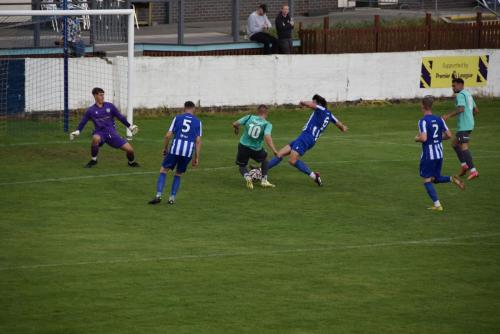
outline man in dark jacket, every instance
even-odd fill
[[[294,23],[289,13],[289,6],[283,5],[280,12],[276,18],[275,22],[278,36],[278,40],[279,52],[282,54],[289,54],[293,53],[292,32],[294,27]]]

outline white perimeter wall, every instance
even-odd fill
[[[269,104],[297,103],[300,99],[309,99],[315,92],[323,95],[330,101],[337,101],[399,99],[409,99],[431,94],[437,96],[452,96],[452,89],[419,89],[422,57],[433,56],[490,55],[488,86],[470,89],[476,95],[500,97],[500,50],[455,50],[453,51],[436,51],[389,53],[322,55],[305,55],[194,57],[138,57],[135,62],[134,107],[152,108],[163,107],[181,107],[186,100],[198,101],[202,107],[217,106],[234,106],[264,103]],[[117,86],[106,80],[97,79],[113,77],[123,88],[126,66],[107,65],[99,58],[71,59],[83,63],[78,65],[80,78],[71,78],[87,84],[71,84],[70,94],[79,98],[71,101],[70,108],[83,107],[81,98],[90,95],[89,90],[95,81],[107,81],[107,86]],[[30,82],[36,81],[40,85],[43,67],[54,70],[54,66],[47,66],[44,59],[32,59],[27,67],[26,84],[32,92],[37,91]],[[52,93],[60,91],[61,84],[51,80],[50,84]],[[41,110],[34,101],[27,99],[32,111]],[[47,77],[55,77],[52,71]],[[108,95],[112,101],[112,95],[117,92]]]

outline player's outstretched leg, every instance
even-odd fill
[[[434,204],[433,206],[429,208],[430,210],[439,211],[443,211],[443,207],[442,207],[437,195],[437,193],[432,183],[432,178],[426,178],[428,179],[424,179],[424,186],[429,196],[430,197]]]
[[[456,186],[462,190],[466,189],[465,188],[465,185],[463,181],[457,176],[439,176],[434,178],[433,183],[437,184],[442,183],[449,183],[451,182],[456,185]]]
[[[166,170],[163,168],[161,168],[160,173],[157,180],[157,190],[155,198],[148,202],[148,203],[153,205],[161,202],[163,190],[166,182]]]
[[[99,150],[99,146],[101,142],[101,138],[99,134],[94,134],[92,138],[91,147],[91,160],[83,167],[87,168],[91,168],[97,164],[97,158]]]
[[[121,149],[126,152],[126,156],[128,161],[128,166],[131,167],[140,167],[139,162],[138,164],[135,160],[135,156],[133,148],[129,143],[125,143],[122,147],[121,145]]]
[[[290,154],[291,150],[291,149],[290,145],[286,145],[286,146],[279,150],[278,154],[270,160],[268,167],[268,169],[271,169],[280,164],[284,156],[288,156]]]
[[[265,188],[273,188],[276,186],[268,181],[268,179],[269,161],[266,159],[262,161],[261,166],[262,177],[261,182],[261,186]]]
[[[312,179],[313,179],[318,186],[322,186],[322,181],[320,177],[320,174],[316,172],[312,172],[308,166],[301,160],[300,161],[300,156],[298,152],[292,150],[290,154],[289,163],[300,171],[307,175]]]
[[[167,203],[171,205],[175,203],[175,198],[177,193],[180,186],[181,180],[181,175],[183,174],[176,173],[176,175],[174,176],[172,185],[171,190],[171,194]]]

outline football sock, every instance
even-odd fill
[[[439,200],[438,199],[437,193],[432,183],[430,182],[425,182],[424,185],[429,196],[435,204],[435,202]]]
[[[475,168],[474,167],[472,156],[470,150],[467,149],[467,150],[462,151],[462,154],[465,161],[468,166],[471,170]]]
[[[434,179],[434,183],[438,184],[439,183],[448,183],[452,181],[451,177],[449,176],[439,176]]]
[[[177,175],[175,177],[174,175],[171,191],[171,196],[173,196],[175,197],[180,186],[181,181],[181,177]]]
[[[157,192],[156,197],[161,197],[166,181],[166,173],[160,173],[158,178],[157,181]]]
[[[99,145],[91,145],[91,154],[92,160],[96,160],[97,158],[97,157],[99,150]]]
[[[269,162],[266,158],[261,164],[261,171],[263,176],[267,176],[269,167]]]
[[[312,172],[309,174],[309,177],[313,179],[314,181],[316,178],[316,173]]]
[[[247,173],[248,175],[248,170],[246,166],[239,166],[239,168],[240,174],[244,177],[246,177]]]
[[[307,175],[309,175],[311,174],[311,170],[309,168],[303,161],[299,160],[297,160],[294,166],[299,170]]]
[[[454,146],[453,148],[455,151],[458,159],[461,163],[462,165],[466,164],[466,162],[463,155],[463,152],[459,146]]]
[[[282,158],[274,157],[268,164],[268,169],[270,169],[274,167],[279,164],[282,160]]]
[[[134,162],[135,159],[134,152],[127,152],[126,155],[129,162],[130,163]]]

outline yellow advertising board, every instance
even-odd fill
[[[449,88],[453,78],[463,78],[466,87],[479,87],[487,85],[487,80],[489,61],[489,55],[481,56],[467,56],[423,57],[422,60],[420,84],[420,88]]]

